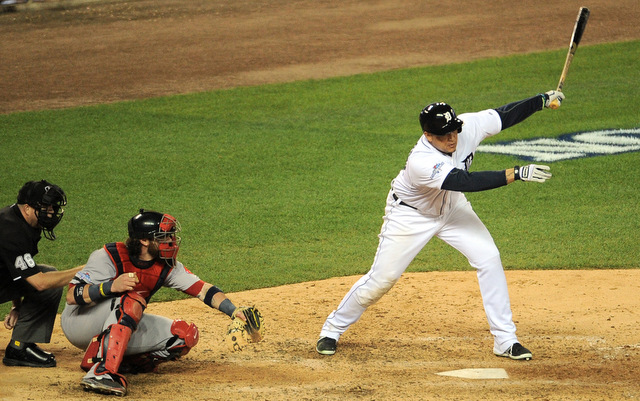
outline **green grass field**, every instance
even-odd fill
[[[12,204],[21,185],[30,179],[46,179],[62,186],[70,200],[55,243],[42,239],[37,260],[64,269],[84,263],[91,252],[108,242],[126,239],[126,221],[142,207],[174,214],[183,226],[180,258],[195,274],[229,292],[367,272],[373,258],[389,183],[403,166],[407,155],[421,134],[417,116],[422,107],[434,101],[448,101],[459,113],[495,107],[555,88],[564,56],[564,50],[451,65],[400,70],[341,78],[242,88],[89,107],[0,115],[2,138],[0,204]],[[554,178],[545,184],[521,183],[495,190],[467,195],[494,237],[507,269],[639,268],[638,184],[640,172],[638,152],[550,163]],[[585,130],[640,127],[640,64],[640,41],[582,47],[574,61],[564,89],[568,99],[558,111],[544,110],[489,141],[549,137]],[[435,239],[418,256],[408,271],[456,270],[470,269],[462,255]],[[478,153],[471,170],[502,170],[524,162],[513,157]],[[174,291],[162,290],[155,300],[182,298]]]

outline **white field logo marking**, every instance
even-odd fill
[[[631,129],[615,129],[584,132],[563,135],[557,138],[544,138],[480,145],[478,151],[490,153],[506,154],[516,156],[522,159],[543,162],[553,162],[563,160],[640,151],[640,127]]]

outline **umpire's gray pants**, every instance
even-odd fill
[[[18,341],[21,343],[49,343],[51,339],[54,324],[63,291],[63,288],[54,288],[42,291],[38,291],[29,284],[25,282],[17,285],[10,290],[8,294],[2,294],[9,300],[22,298],[18,319],[12,333],[12,341]],[[58,270],[56,268],[46,265],[37,265],[42,273]]]

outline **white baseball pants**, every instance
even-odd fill
[[[507,284],[498,250],[489,232],[465,198],[444,215],[436,217],[426,216],[394,199],[391,191],[388,197],[376,255],[370,271],[359,279],[341,301],[337,309],[330,313],[320,333],[320,337],[328,337],[338,340],[343,333],[360,318],[366,309],[380,299],[395,284],[411,262],[427,243],[436,236],[462,253],[476,270],[483,303],[491,332],[494,337],[494,352],[504,353],[517,340],[515,324],[513,323]]]

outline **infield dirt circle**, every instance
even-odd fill
[[[408,273],[343,336],[335,356],[318,356],[313,348],[323,321],[358,277],[354,276],[229,294],[236,304],[256,304],[263,312],[269,330],[264,342],[231,353],[222,341],[228,318],[195,300],[150,304],[147,312],[195,322],[202,332],[199,344],[182,360],[160,366],[159,373],[129,376],[131,400],[352,400],[631,400],[640,398],[640,272],[636,270],[554,271],[506,271],[519,338],[534,353],[534,360],[522,362],[495,357],[475,275],[472,271],[441,273]],[[566,48],[579,6],[588,6],[592,13],[581,45],[639,39],[640,6],[637,0],[549,1],[355,1],[127,1],[51,1],[17,7],[15,12],[0,13],[0,53],[3,70],[0,85],[0,113],[67,107],[239,86],[326,77]],[[79,385],[82,351],[71,346],[60,330],[58,318],[50,350],[57,355],[57,369],[10,368],[0,364],[0,400],[92,400],[106,397],[83,391]],[[469,368],[502,368],[508,373],[508,379],[466,379],[437,375],[441,372]],[[8,344],[11,332],[1,329],[0,344]],[[549,77],[549,89],[554,87],[558,77]]]

